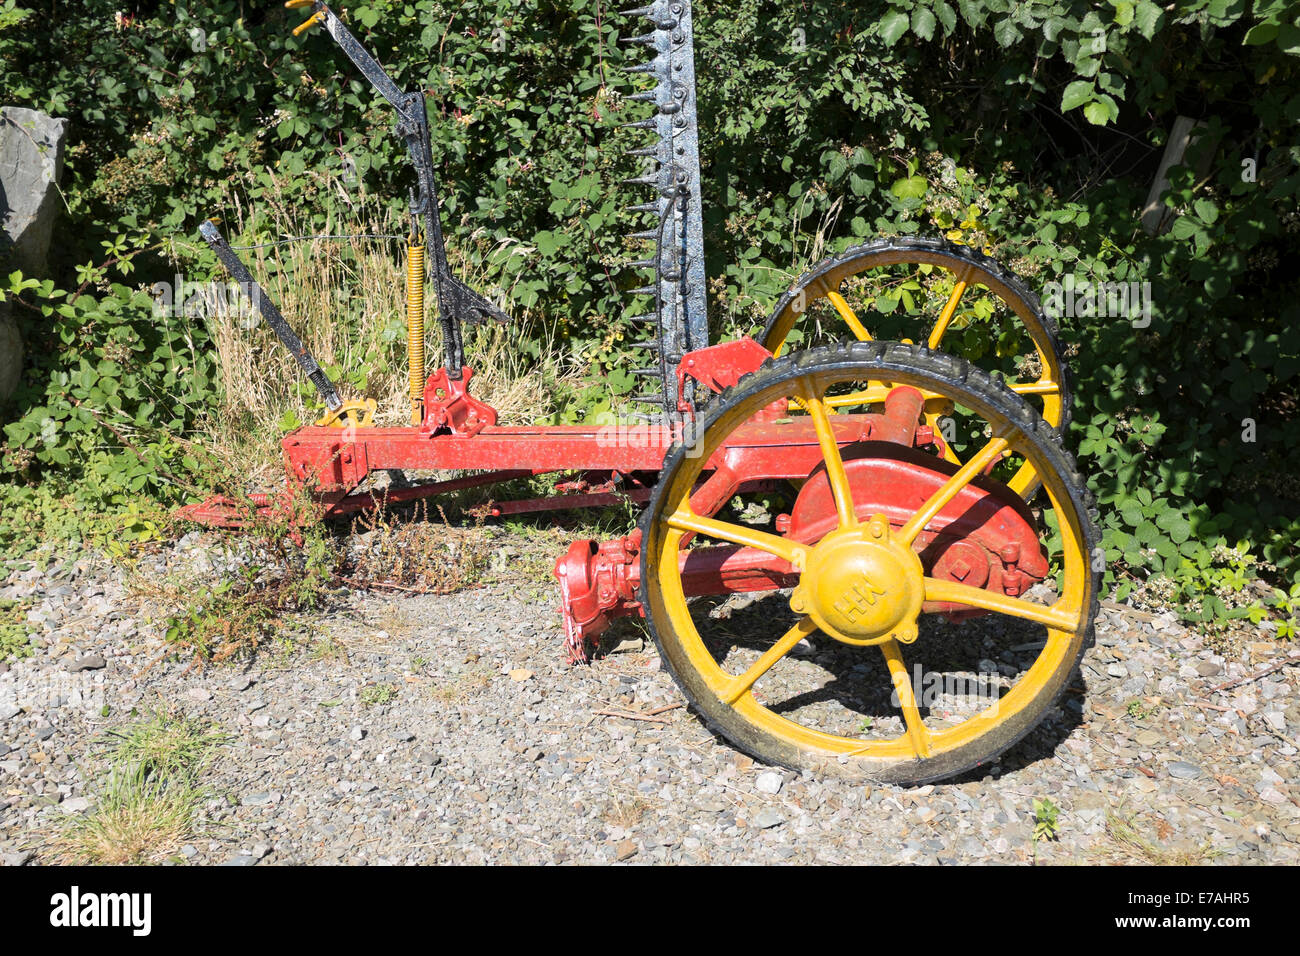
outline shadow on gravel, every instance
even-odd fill
[[[986,779],[997,780],[1004,776],[1040,762],[1053,760],[1056,749],[1083,723],[1083,710],[1087,695],[1086,680],[1080,670],[1076,669],[1068,682],[1064,693],[1042,722],[1028,732],[1021,740],[1005,751],[991,765],[976,768],[951,778],[944,783],[954,785],[982,781]]]
[[[956,726],[1007,694],[1036,660],[1047,636],[1042,625],[993,615],[955,621],[936,615],[922,617],[920,638],[901,649],[922,715],[932,733]],[[884,656],[874,647],[848,646],[819,633],[768,671],[756,686],[758,698],[771,711],[804,726],[870,743],[903,734],[903,724]],[[724,672],[737,676],[754,663],[796,621],[785,594],[773,593],[752,599],[700,598],[691,603],[692,618],[707,649]],[[950,779],[953,784],[999,776],[1052,757],[1056,749],[1082,721],[1085,684],[1077,669],[1068,681],[1065,694],[1038,725],[991,764]]]

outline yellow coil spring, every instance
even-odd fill
[[[415,425],[421,422],[423,415],[423,393],[425,382],[425,310],[424,306],[425,250],[424,245],[408,244],[406,283],[406,310],[407,314],[409,391],[411,406],[411,423]]]

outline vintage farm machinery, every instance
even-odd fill
[[[301,31],[319,23],[394,109],[414,167],[407,281],[411,425],[374,426],[374,402],[345,402],[211,222],[201,232],[320,390],[330,412],[283,439],[286,488],[252,498],[257,512],[286,513],[306,494],[322,519],[375,506],[370,475],[388,468],[462,474],[385,492],[387,504],[544,473],[567,476],[553,497],[497,503],[499,514],[606,505],[629,499],[645,505],[639,526],[613,541],[576,541],[556,563],[567,652],[572,661],[585,661],[611,619],[643,614],[666,665],[705,721],[739,747],[770,763],[903,782],[938,779],[987,762],[1030,730],[1060,697],[1092,633],[1099,583],[1091,558],[1096,542],[1087,493],[1061,438],[1071,402],[1054,328],[1023,283],[981,252],[944,241],[899,238],[870,242],[814,266],[780,300],[759,337],[708,344],[691,8],[690,0],[657,0],[628,14],[648,59],[631,70],[652,82],[630,98],[648,106],[648,116],[629,125],[654,135],[633,153],[645,160],[645,229],[634,236],[648,251],[630,266],[647,274],[628,324],[649,361],[635,372],[647,385],[636,398],[652,410],[630,441],[626,429],[498,424],[496,410],[471,396],[461,327],[503,314],[452,274],[445,251],[423,93],[403,93],[324,2],[291,0],[285,6],[311,8]],[[942,350],[969,290],[1004,316],[1030,344],[1018,375],[996,376]],[[938,307],[912,341],[877,341],[868,325],[881,317],[850,302],[863,277],[897,268],[922,279]],[[442,332],[443,366],[425,374],[424,288],[430,274]],[[211,525],[239,525],[249,510],[226,498],[185,508],[184,517]],[[829,345],[792,349],[795,328],[809,321],[833,330]],[[922,692],[937,670],[965,679],[965,691]],[[929,672],[908,671],[908,657],[928,658]]]

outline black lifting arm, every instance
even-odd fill
[[[452,378],[460,379],[463,364],[462,325],[472,325],[485,320],[509,321],[509,317],[451,273],[447,259],[439,209],[438,185],[433,162],[428,115],[422,91],[402,92],[383,68],[325,3],[315,0],[287,0],[286,8],[312,7],[312,16],[294,31],[295,35],[318,23],[323,25],[342,50],[373,86],[392,106],[397,114],[396,132],[404,141],[417,175],[417,186],[412,188],[410,204],[412,241],[427,245],[445,348],[445,367]]]
[[[217,228],[214,220],[206,220],[200,224],[200,233],[226,269],[238,283],[251,304],[259,310],[264,320],[293,356],[331,411],[337,410],[343,405],[335,386],[287,322],[279,309],[260,286]]]

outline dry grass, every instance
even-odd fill
[[[648,812],[654,809],[654,805],[645,798],[639,795],[624,797],[614,794],[611,802],[603,812],[603,820],[610,825],[629,830],[636,826]]]
[[[199,804],[205,795],[198,780],[209,765],[216,748],[228,738],[205,724],[168,712],[158,712],[153,718],[113,734],[109,751],[109,765],[103,792],[91,811],[68,822],[52,842],[54,858],[59,863],[117,865],[158,862],[176,851],[195,829]]]
[[[445,705],[458,705],[474,696],[487,687],[496,674],[488,663],[478,658],[466,663],[463,669],[451,676],[439,679],[431,689],[430,695],[433,700]]]
[[[301,217],[292,194],[282,189],[264,197],[255,211],[240,207],[226,231],[233,246],[261,246],[238,252],[310,351],[333,376],[344,399],[369,397],[377,400],[376,424],[405,425],[409,420],[405,342],[405,240],[397,237],[407,229],[405,221],[394,221],[377,200],[363,195],[320,227]],[[234,474],[269,478],[279,472],[278,440],[289,424],[313,420],[319,412],[314,390],[307,385],[293,358],[245,302],[236,307],[218,297],[203,306],[218,353],[224,401],[204,444]],[[574,357],[561,355],[527,312],[510,306],[511,289],[497,290],[488,274],[468,272],[452,247],[452,269],[472,287],[491,297],[517,320],[508,327],[494,326],[465,331],[467,363],[474,369],[474,394],[497,408],[503,421],[532,422],[553,412],[555,391],[577,387],[582,375]],[[426,290],[426,358],[430,368],[440,365],[441,344],[432,288]],[[541,362],[527,359],[515,344],[528,337],[542,337]],[[316,239],[268,245],[286,237],[322,234],[348,239]],[[497,258],[521,243],[508,239],[485,252]]]
[[[353,238],[291,242],[238,251],[254,275],[322,366],[367,371],[366,390],[379,401],[382,420],[401,421],[405,388],[403,247],[400,239]],[[312,417],[312,410],[297,384],[302,380],[295,361],[244,302],[237,309],[217,301],[205,317],[211,325],[219,355],[227,415],[273,428],[287,410],[304,420]],[[349,214],[337,214],[318,229],[299,215],[291,198],[275,191],[254,212],[241,210],[238,221],[227,226],[232,246],[255,245],[308,234],[347,235],[397,235],[403,231],[374,200],[362,198]]]
[[[479,583],[491,557],[491,543],[488,533],[478,524],[468,527],[453,527],[439,509],[439,520],[428,520],[427,507],[421,501],[410,517],[403,517],[381,508],[363,514],[354,522],[353,531],[364,538],[364,547],[348,554],[342,569],[342,578],[353,586],[421,593],[445,594],[461,590]]]
[[[1212,861],[1222,853],[1206,842],[1194,847],[1161,847],[1158,842],[1168,836],[1168,824],[1158,818],[1153,825],[1155,841],[1144,835],[1142,822],[1137,815],[1126,811],[1122,807],[1106,815],[1106,832],[1108,847],[1102,852],[1107,862],[1164,866],[1199,866]]]

